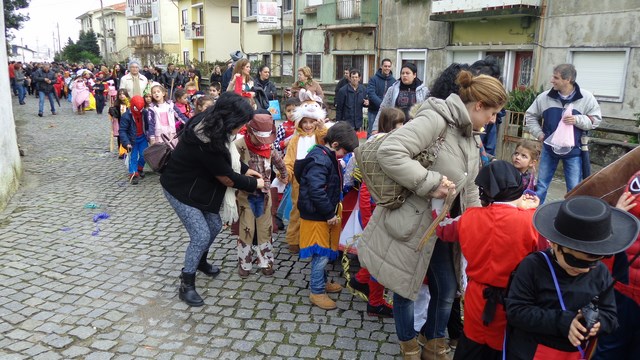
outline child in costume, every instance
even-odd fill
[[[104,82],[103,81],[104,73],[98,72],[96,75],[95,83],[93,84],[92,89],[96,102],[96,114],[102,114],[104,108],[106,103],[106,98],[105,93],[108,91]]]
[[[162,141],[162,134],[166,135],[169,139],[173,139],[176,133],[176,122],[178,121],[178,117],[171,102],[167,100],[167,91],[162,85],[158,84],[151,87],[151,93],[153,101],[153,105],[149,109],[149,135],[150,144],[154,144],[155,142]]]
[[[369,316],[393,317],[392,307],[384,299],[384,286],[371,277],[369,271],[364,267],[362,267],[350,280],[349,285],[354,289],[362,292],[368,296],[367,311]],[[381,110],[378,126],[377,134],[372,136],[370,141],[395,129],[402,126],[405,121],[405,117],[404,112],[396,108],[386,108]],[[366,226],[375,208],[375,202],[372,198],[365,182],[363,181],[360,186],[359,193],[359,220],[363,230]]]
[[[512,155],[512,163],[521,173],[523,178],[525,190],[535,191],[535,168],[540,156],[540,147],[538,143],[532,140],[524,139],[518,143],[514,152]]]
[[[245,136],[235,141],[242,162],[248,164],[249,168],[261,174],[265,182],[265,186],[251,194],[240,190],[237,195],[239,214],[239,234],[237,246],[238,256],[238,272],[241,278],[249,277],[254,259],[254,253],[258,263],[264,276],[272,276],[274,272],[273,268],[274,262],[272,239],[271,198],[269,193],[272,163],[279,172],[279,178],[285,183],[289,180],[286,167],[278,152],[273,150],[273,142],[275,138],[275,126],[269,112],[264,113],[256,113],[246,127],[247,131]]]
[[[301,103],[298,98],[290,98],[285,101],[284,122],[277,127],[276,139],[274,145],[277,150],[284,156],[286,148],[295,132],[296,127],[295,123],[293,119],[293,114],[295,110]]]
[[[462,253],[467,262],[466,273],[469,280],[466,288],[464,314],[465,318],[463,332],[458,341],[454,359],[502,360],[503,338],[506,326],[506,316],[503,304],[507,286],[510,276],[520,261],[533,251],[537,250],[538,238],[532,222],[534,212],[540,200],[531,195],[523,195],[524,187],[521,173],[508,162],[499,160],[492,162],[481,169],[474,183],[479,186],[481,202],[486,206],[467,209],[461,216],[441,222],[437,232],[438,237],[445,242],[459,241]]]
[[[112,136],[116,138],[119,150],[119,158],[122,159],[126,150],[121,145],[119,134],[119,124],[122,114],[124,114],[130,105],[130,98],[127,90],[125,89],[118,90],[116,95],[116,99],[113,106],[108,109],[108,113],[112,124]]]
[[[285,156],[285,162],[291,188],[291,194],[292,208],[290,215],[289,224],[287,228],[286,239],[290,254],[297,254],[300,250],[300,221],[300,214],[297,207],[297,203],[299,194],[299,184],[294,175],[294,164],[296,160],[305,158],[310,148],[317,144],[324,144],[323,140],[327,132],[324,122],[326,113],[318,102],[322,100],[312,93],[302,89],[299,93],[299,97],[302,103],[294,112],[293,117],[296,128],[295,133],[289,142]]]
[[[131,100],[131,107],[121,116],[119,131],[121,144],[126,148],[129,153],[130,158],[129,163],[129,174],[131,185],[137,185],[142,177],[145,162],[143,156],[143,151],[148,147],[147,134],[149,127],[149,119],[144,100],[142,96],[136,95]]]
[[[188,93],[183,89],[175,89],[174,96],[174,111],[177,116],[176,126],[176,130],[179,131],[188,121],[193,115],[192,107],[190,102]]]
[[[337,158],[353,151],[358,145],[358,140],[354,130],[348,123],[339,123],[330,128],[324,140],[326,145],[314,145],[305,158],[295,162],[295,176],[300,185],[300,196],[297,205],[300,212],[300,259],[311,257],[310,292],[310,299],[311,303],[325,310],[336,309],[336,304],[327,294],[341,291],[342,286],[332,282],[327,284],[326,266],[330,260],[336,259],[341,226],[339,217],[342,186],[342,171]]]
[[[512,279],[505,302],[508,326],[505,353],[507,359],[587,359],[586,351],[595,336],[611,333],[618,325],[611,275],[605,265],[600,262],[604,257],[624,251],[633,244],[639,233],[640,221],[629,213],[612,207],[601,199],[589,196],[576,196],[565,200],[547,203],[538,208],[533,218],[535,229],[551,243],[549,249],[528,255],[519,265]],[[599,310],[596,317],[589,316],[590,324],[586,327],[585,316],[593,314],[595,306]]]
[[[640,237],[638,237],[631,247],[609,259],[603,261],[611,272],[615,280],[614,291],[619,325],[618,329],[609,335],[598,338],[597,348],[592,360],[631,360],[640,358],[640,261],[638,257],[640,253]],[[629,179],[626,190],[618,200],[616,207],[640,218],[640,179],[640,170]]]

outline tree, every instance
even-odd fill
[[[93,54],[97,57],[100,57],[100,50],[95,32],[91,29],[86,32],[81,31],[80,33],[78,42],[76,44],[79,48],[85,51],[89,52]]]
[[[30,0],[4,0],[4,10],[5,30],[5,34],[7,42],[15,37],[9,32],[12,30],[19,30],[22,26],[24,22],[29,20],[29,16],[16,11],[27,8]]]

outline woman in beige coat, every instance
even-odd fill
[[[305,89],[320,97],[324,102],[324,94],[322,88],[319,83],[312,79],[312,72],[310,68],[305,66],[298,69],[297,80],[292,86],[291,90],[284,94],[289,97],[293,96],[298,98],[298,94],[301,89]]]
[[[378,159],[383,170],[394,180],[414,193],[400,208],[393,210],[377,206],[359,244],[359,259],[379,282],[394,292],[394,320],[404,359],[445,359],[448,348],[444,334],[449,316],[451,304],[436,307],[430,311],[432,329],[425,334],[427,341],[422,357],[413,326],[413,304],[428,269],[436,275],[428,280],[438,282],[442,273],[452,275],[444,281],[452,284],[436,284],[455,292],[455,278],[453,274],[453,261],[446,245],[432,236],[422,250],[418,251],[418,246],[432,220],[432,199],[444,199],[449,189],[455,189],[458,194],[453,207],[459,207],[461,212],[468,207],[480,206],[478,188],[474,183],[480,164],[477,132],[488,123],[495,121],[495,117],[507,100],[507,95],[501,83],[492,77],[482,75],[475,77],[463,70],[458,76],[459,92],[451,95],[445,100],[430,98],[421,105],[415,118],[404,126],[388,136],[378,150]],[[412,158],[435,142],[444,127],[448,127],[445,138],[434,165],[427,169]],[[431,294],[448,298],[449,294]],[[429,266],[433,254],[435,263]]]

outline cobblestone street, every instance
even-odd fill
[[[37,99],[28,95],[26,106],[19,106],[15,97],[13,103],[19,141],[26,154],[22,159],[24,172],[20,189],[0,216],[0,359],[201,359],[205,358],[228,359],[392,359],[400,354],[392,318],[382,320],[365,315],[366,303],[344,291],[337,297],[338,310],[326,311],[309,306],[307,283],[310,262],[291,257],[285,249],[283,232],[276,241],[276,273],[269,278],[254,273],[244,281],[237,275],[235,240],[227,230],[218,236],[208,259],[222,268],[222,273],[213,280],[199,274],[195,283],[206,302],[204,307],[190,308],[178,299],[177,291],[187,237],[183,227],[162,195],[157,175],[151,173],[135,187],[126,183],[124,163],[108,151],[110,126],[106,116],[89,112],[83,116],[74,115],[68,102],[64,102],[56,117],[45,107],[44,118],[37,117]],[[337,263],[329,275],[344,285]],[[93,223],[94,215],[108,213],[108,219]],[[85,208],[90,202],[99,205],[98,209]]]

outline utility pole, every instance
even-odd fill
[[[57,23],[58,40],[58,51],[60,52],[62,51],[61,46],[60,30],[59,23]]]
[[[102,33],[104,44],[104,49],[103,47],[104,55],[104,61],[108,68],[109,61],[108,63],[108,56],[109,52],[107,48],[107,31],[105,23],[104,11],[103,0],[100,0],[101,12],[101,21]]]
[[[284,54],[283,47],[284,39],[283,41],[284,33],[283,19],[284,15],[284,1],[286,0],[281,0],[281,4],[280,9],[281,9],[280,18],[280,82],[283,83],[284,62],[283,58]]]
[[[54,55],[55,57],[56,49],[56,41],[55,32],[52,32],[53,44],[53,49]]]

